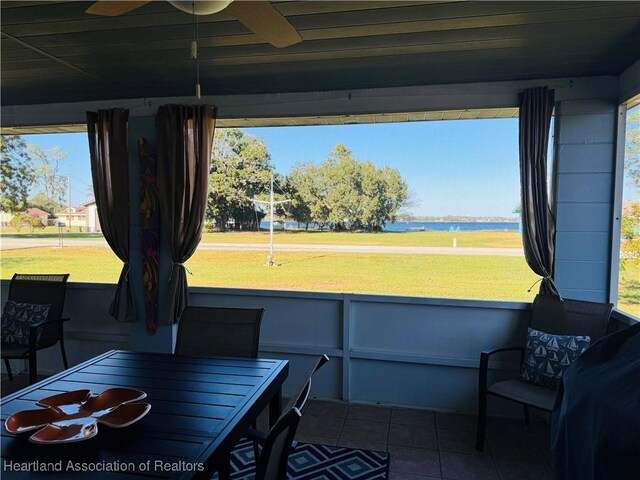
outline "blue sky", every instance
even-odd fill
[[[244,131],[264,138],[277,171],[285,175],[294,163],[301,161],[322,162],[337,143],[342,143],[352,150],[356,159],[370,161],[380,166],[387,165],[398,169],[409,185],[409,189],[416,202],[410,213],[424,215],[514,216],[512,210],[519,202],[518,153],[518,119],[498,119],[492,120],[442,121],[363,125],[297,127],[250,128]],[[26,142],[38,145],[42,150],[58,145],[69,154],[59,167],[62,174],[71,173],[72,204],[77,204],[86,200],[88,186],[92,183],[86,133],[73,134],[26,135]]]

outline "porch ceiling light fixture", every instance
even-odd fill
[[[178,0],[168,0],[169,3],[178,9],[184,12],[195,15],[210,15],[219,12],[226,8],[233,0],[206,0],[200,1]]]

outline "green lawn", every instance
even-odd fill
[[[536,279],[521,257],[485,256],[329,253],[321,252],[281,252],[277,254],[278,267],[265,267],[265,252],[212,250],[199,250],[186,265],[193,275],[188,277],[190,285],[275,289],[282,290],[301,290],[463,298],[477,298],[511,300],[530,300],[534,295],[525,291]],[[2,252],[2,278],[9,278],[15,271],[44,272],[71,272],[70,281],[116,282],[121,264],[108,248],[66,247],[61,249],[45,248],[29,248]]]
[[[459,247],[512,248],[522,248],[521,236],[515,231],[439,232],[435,231],[421,232],[392,232],[366,233],[303,231],[284,231],[275,232],[275,243],[286,244],[366,245],[377,246],[402,246],[451,247],[455,238]],[[266,244],[270,241],[268,232],[228,232],[224,233],[204,233],[202,243],[262,243]],[[19,232],[6,228],[2,229],[1,236],[8,238],[58,238],[58,233],[48,226],[44,231],[32,232]],[[101,239],[102,235],[98,233],[65,233],[65,238],[89,240],[94,239]]]
[[[499,256],[432,255],[309,252],[276,252],[277,267],[264,267],[266,252],[222,250],[199,250],[186,265],[193,274],[188,277],[190,285],[287,290],[383,294],[395,295],[530,301],[537,290],[537,285],[531,293],[526,291],[537,279],[527,266],[523,257]],[[55,248],[45,247],[2,251],[1,278],[10,278],[15,271],[35,273],[71,272],[70,281],[117,282],[121,264],[108,248],[74,247]],[[621,275],[619,308],[640,317],[640,266],[628,266]]]
[[[275,233],[275,243],[290,244],[360,245],[391,246],[420,246],[451,247],[455,238],[459,247],[521,248],[522,244],[520,234],[516,231],[484,231],[450,232],[427,231],[423,232],[401,232],[357,233],[350,232],[310,231],[291,230]],[[225,233],[204,233],[202,241],[206,243],[269,243],[269,232],[227,232]]]

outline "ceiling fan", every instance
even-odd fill
[[[190,14],[201,15],[210,15],[225,9],[246,27],[260,37],[278,48],[282,48],[302,42],[302,38],[296,29],[266,0],[251,1],[213,0],[190,1],[166,0],[172,5],[180,10]],[[102,0],[94,3],[85,11],[89,14],[103,16],[119,16],[142,7],[151,1],[118,1]]]

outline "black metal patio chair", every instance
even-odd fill
[[[258,352],[261,322],[264,312],[263,308],[255,309],[188,306],[185,310],[180,320],[174,353],[178,354],[205,357],[228,357],[257,358]]]
[[[607,333],[610,315],[613,307],[611,303],[599,303],[537,295],[531,307],[531,328],[554,335],[589,335],[592,344]],[[492,395],[523,404],[525,424],[529,424],[529,407],[534,407],[547,412],[552,412],[556,393],[553,389],[528,383],[517,379],[502,381],[487,385],[488,363],[492,355],[504,352],[520,352],[520,365],[524,362],[525,346],[521,345],[483,351],[480,356],[478,410],[476,445],[476,450],[483,451],[486,427],[487,405],[487,396]]]
[[[10,281],[8,296],[8,301],[24,304],[49,305],[48,312],[45,319],[36,323],[31,323],[29,327],[28,341],[21,341],[5,342],[6,330],[11,327],[3,314],[3,329],[1,349],[1,356],[4,361],[9,380],[14,380],[9,359],[28,359],[29,365],[29,383],[34,384],[37,378],[37,351],[54,346],[59,343],[65,370],[68,366],[64,343],[63,328],[64,322],[71,319],[62,317],[66,292],[66,285],[69,274],[20,274],[16,273]]]
[[[252,429],[247,433],[246,437],[253,441],[254,451],[254,457],[256,461],[256,479],[282,480],[286,479],[288,453],[297,445],[294,439],[298,423],[310,394],[312,377],[321,367],[329,361],[329,357],[324,354],[316,359],[306,373],[296,392],[292,395],[283,412],[269,432]],[[220,480],[227,480],[230,475],[230,463],[222,461],[222,467],[219,471]]]
[[[290,397],[289,401],[283,411],[286,412],[296,408],[302,415],[310,394],[313,375],[325,364],[329,361],[329,357],[325,354],[319,356],[307,371],[295,393]],[[268,436],[268,432],[264,432],[256,429],[251,429],[246,437],[254,441],[254,454],[257,459],[259,450],[259,445],[264,444]]]
[[[293,441],[301,416],[301,412],[294,407],[289,410],[285,410],[277,422],[271,429],[265,441],[261,452],[256,461],[256,469],[255,480],[287,480],[287,468],[289,455],[292,449]]]

